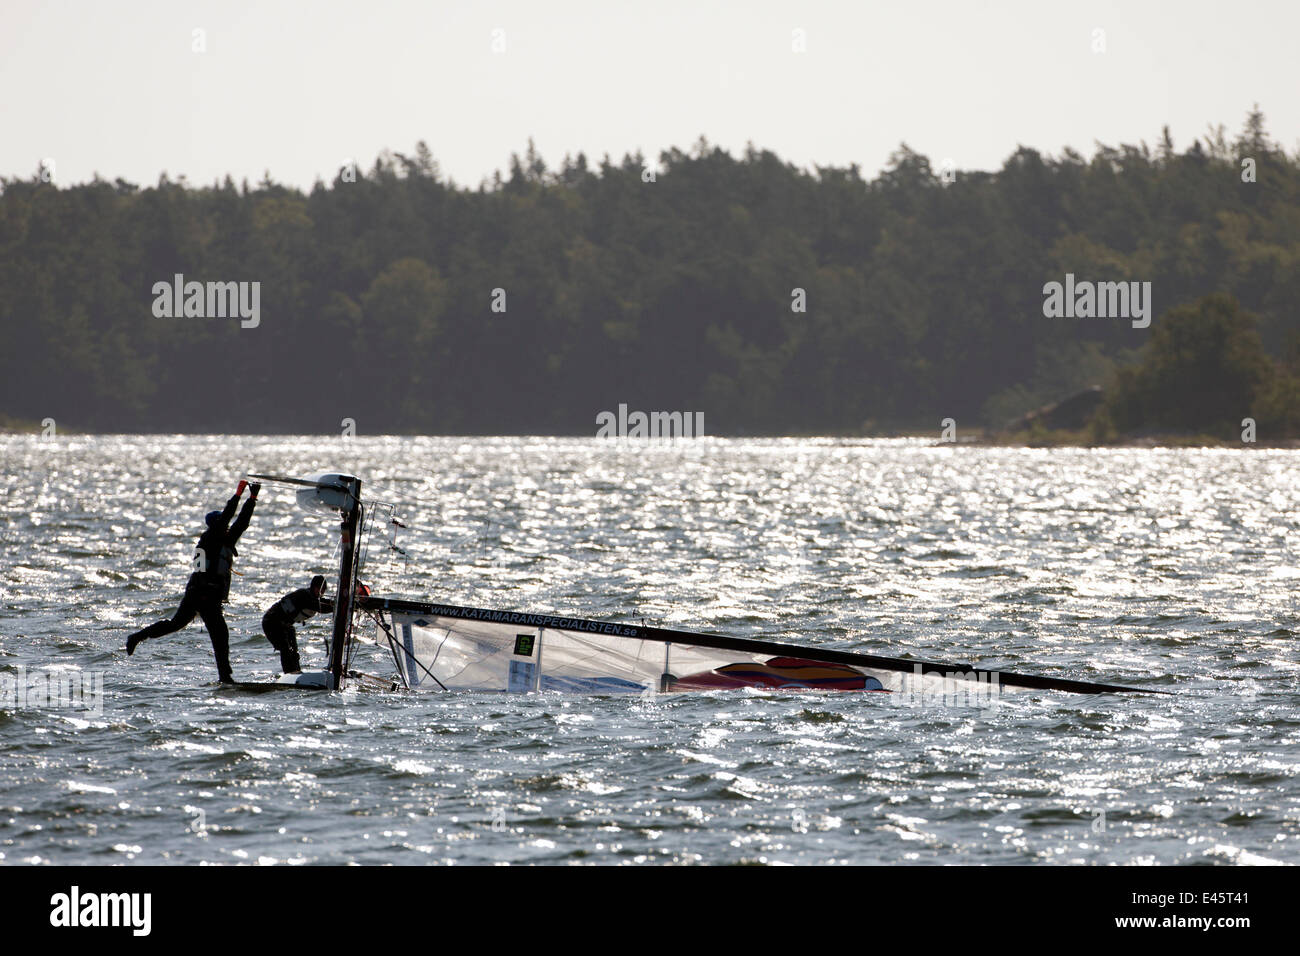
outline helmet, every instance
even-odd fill
[[[220,522],[223,512],[214,510],[206,514],[205,521],[209,528],[216,527]]]

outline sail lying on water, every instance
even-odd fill
[[[960,699],[976,705],[1011,689],[1048,688],[1095,693],[1124,687],[1012,674],[915,660],[886,658],[852,652],[601,621],[368,597],[361,607],[378,613],[380,644],[388,644],[403,681],[411,690],[467,690],[493,692],[663,693],[745,688],[858,691]]]
[[[453,616],[394,611],[395,659],[408,688],[513,692],[643,693],[746,687],[788,687],[880,691],[883,683],[849,666],[770,654],[737,654],[689,645],[557,626],[531,626]]]

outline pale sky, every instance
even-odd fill
[[[324,0],[317,2],[0,0],[0,175],[30,177],[44,158],[53,160],[56,182],[69,185],[99,175],[152,185],[162,171],[204,186],[228,174],[255,182],[268,170],[274,180],[306,188],[351,158],[367,169],[382,148],[407,153],[425,139],[445,174],[475,186],[533,139],[549,165],[584,150],[592,162],[641,149],[651,159],[670,146],[687,149],[701,136],[736,153],[750,141],[801,167],[857,163],[873,177],[902,140],[937,164],[950,158],[958,169],[997,169],[1019,143],[1057,155],[1067,144],[1090,157],[1095,140],[1154,144],[1167,123],[1180,150],[1220,122],[1235,136],[1251,104],[1259,102],[1273,137],[1292,153],[1300,144],[1299,2],[1295,0],[947,2],[943,0],[640,2]],[[799,30],[807,52],[792,51]],[[207,49],[195,53],[195,30]]]

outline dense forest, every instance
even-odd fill
[[[1234,137],[1220,127],[1180,151],[1165,131],[1156,145],[1097,146],[1092,157],[1017,149],[997,172],[952,171],[901,145],[879,176],[868,181],[857,167],[802,170],[752,146],[739,158],[701,141],[690,150],[592,164],[581,153],[551,170],[531,147],[489,182],[468,188],[444,178],[428,146],[381,156],[369,171],[345,170],[306,193],[270,181],[197,187],[164,177],[147,189],[119,180],[62,187],[43,176],[0,180],[0,414],[90,431],[336,432],[348,417],[359,432],[595,434],[598,413],[619,407],[703,413],[708,434],[938,432],[940,419],[993,426],[1094,383],[1108,386],[1104,431],[1230,429],[1249,413],[1260,416],[1261,435],[1300,434],[1300,160],[1271,141],[1257,109]],[[1145,328],[1126,318],[1046,317],[1043,287],[1068,275],[1095,282],[1149,282],[1155,319]],[[260,283],[257,324],[230,317],[160,315],[155,287],[183,281]]]

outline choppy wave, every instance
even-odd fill
[[[103,679],[99,711],[0,702],[0,861],[7,863],[744,863],[1294,863],[1300,860],[1300,719],[1296,714],[1299,455],[1288,451],[971,449],[899,441],[705,440],[649,449],[582,439],[353,439],[230,437],[0,437],[6,491],[0,503],[0,678],[60,669]],[[329,468],[358,472],[374,497],[399,503],[407,559],[373,535],[366,578],[377,590],[464,603],[634,620],[1177,690],[1176,697],[1007,696],[994,708],[900,708],[881,695],[722,693],[649,698],[247,694],[217,689],[208,640],[199,624],[125,657],[124,634],[172,610],[204,512],[222,502],[244,470],[300,474]],[[290,494],[268,487],[242,549],[229,617],[235,673],[246,679],[272,675],[277,659],[258,628],[263,607],[333,563],[334,521],[294,509]],[[319,624],[304,631],[307,659],[320,659]]]

